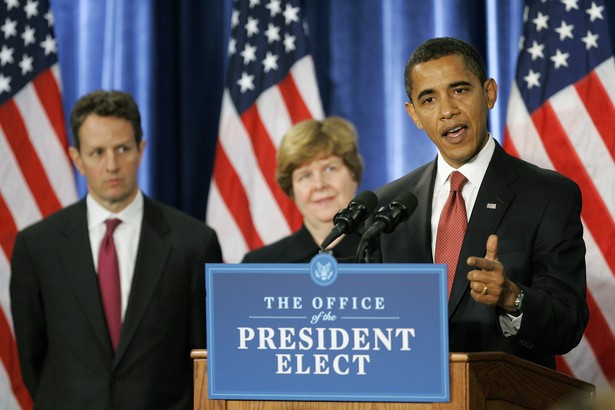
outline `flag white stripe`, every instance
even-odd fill
[[[10,304],[10,295],[9,291],[10,277],[10,264],[9,259],[10,255],[5,255],[4,251],[0,249],[0,308],[4,313],[10,328],[12,332],[14,332]]]
[[[603,85],[612,102],[615,102],[615,57],[611,57],[605,61],[595,68],[596,73]]]
[[[579,379],[595,384],[597,386],[608,386],[609,384],[607,378],[603,373],[597,359],[586,338],[583,337],[578,346],[570,352],[563,356],[566,362],[573,372],[574,376]]]
[[[40,211],[24,177],[8,142],[4,131],[0,127],[0,150],[3,154],[0,163],[0,193],[3,197],[12,216],[15,224],[18,230],[39,220],[42,216]]]
[[[64,206],[75,201],[77,197],[75,189],[74,176],[65,149],[60,142],[60,138],[56,133],[43,107],[32,83],[28,83],[14,98],[15,103],[21,113],[29,138],[44,169],[48,179],[60,203]]]
[[[607,147],[602,138],[574,87],[567,87],[550,99],[551,104],[559,120],[569,137],[571,143],[582,164],[603,200],[611,215],[615,215],[615,184],[613,184],[613,175],[615,175],[615,165]]]
[[[315,70],[312,55],[307,55],[296,62],[293,66],[290,71],[296,85],[303,98],[304,101],[313,118],[318,119],[323,119],[324,115],[317,82],[316,81]]]
[[[224,115],[222,125],[219,132],[220,136],[219,141],[229,160],[239,177],[247,195],[250,206],[250,212],[255,227],[263,242],[269,243],[291,233],[290,228],[283,213],[271,192],[257,162],[249,136],[236,112],[228,93],[225,91],[223,99],[223,109]],[[262,215],[270,215],[263,219]]]
[[[525,160],[543,168],[553,169],[553,165],[548,155],[541,139],[530,116],[518,90],[516,82],[512,83],[506,123],[509,130],[509,135],[520,156]]]
[[[50,67],[51,72],[55,80],[55,82],[61,95],[63,94],[63,86],[61,78],[61,73],[60,68],[58,62]]]
[[[586,245],[587,251],[586,255],[587,281],[588,288],[600,309],[604,317],[607,322],[611,332],[615,335],[615,298],[612,296],[615,295],[615,274],[610,269],[602,253],[598,247],[591,232],[584,225],[584,238]]]
[[[243,256],[248,250],[248,246],[239,228],[221,196],[216,183],[213,179],[210,186],[207,209],[207,224],[211,226],[217,233],[223,233],[223,235],[217,235],[222,249],[224,263],[236,263],[240,262]]]
[[[262,93],[257,100],[257,110],[267,131],[272,142],[277,149],[283,136],[291,128],[292,123],[288,109],[284,100],[277,86],[273,86]],[[275,164],[270,165],[275,166]]]

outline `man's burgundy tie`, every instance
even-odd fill
[[[107,230],[100,246],[98,264],[98,280],[108,328],[114,351],[116,350],[118,345],[121,327],[121,298],[120,281],[118,260],[113,238],[113,233],[115,229],[122,221],[118,219],[110,219],[105,221]]]
[[[435,258],[435,263],[444,263],[448,265],[448,297],[450,298],[451,291],[460,252],[467,227],[467,216],[464,200],[461,191],[463,187],[468,180],[464,175],[457,171],[453,171],[450,177],[450,193],[442,211],[439,222],[436,241]]]

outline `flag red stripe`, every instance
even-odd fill
[[[612,272],[615,272],[615,253],[611,251],[615,248],[615,223],[601,196],[596,189],[580,160],[575,150],[571,145],[567,135],[548,101],[532,114],[532,118],[552,162],[556,170],[574,180],[580,187],[583,197],[583,205],[582,216],[587,226],[594,238]]]
[[[14,245],[14,241],[17,234],[17,228],[15,224],[11,213],[2,195],[0,195],[0,247],[3,249],[8,261],[10,259]]]
[[[246,242],[251,249],[262,247],[263,243],[253,223],[249,209],[249,201],[238,175],[228,159],[220,143],[218,143],[216,152],[213,177],[216,183],[227,208],[232,215],[243,235]]]
[[[9,377],[13,394],[23,410],[32,409],[33,404],[28,391],[23,383],[18,357],[16,344],[4,313],[0,308],[0,336],[0,358]]]
[[[615,159],[615,132],[612,131],[612,122],[615,115],[615,107],[598,76],[594,70],[590,74],[576,84],[576,89],[587,110],[603,140],[612,158]]]
[[[70,162],[67,152],[68,144],[68,139],[64,123],[64,115],[62,107],[60,90],[50,69],[44,71],[38,76],[32,82],[52,126],[61,145],[65,149],[66,159]]]
[[[278,83],[278,87],[288,109],[293,124],[308,119],[313,118],[307,106],[304,101],[302,96],[295,83],[293,77],[289,73],[283,80]]]
[[[562,356],[556,356],[556,367],[557,371],[561,372],[570,376],[574,377],[572,370],[568,365],[564,357]]]
[[[254,104],[241,114],[241,119],[244,125],[245,129],[250,130],[249,133],[256,159],[269,188],[285,217],[291,230],[294,232],[300,228],[302,221],[302,217],[295,204],[282,190],[277,183],[275,178],[276,166],[276,149],[262,121],[257,109],[256,104]]]
[[[40,161],[34,148],[29,139],[25,125],[17,107],[13,100],[9,100],[0,107],[0,125],[3,129],[9,144],[10,145],[22,172],[32,192],[36,193],[34,197],[41,212],[45,216],[62,207],[50,183],[44,168]]]
[[[607,321],[602,313],[600,308],[593,297],[590,292],[587,292],[587,303],[589,308],[590,318],[589,322],[585,331],[585,336],[590,344],[593,351],[606,378],[610,380],[615,380],[615,368],[612,363],[615,363],[615,337],[611,331]]]

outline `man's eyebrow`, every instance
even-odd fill
[[[458,81],[450,84],[449,87],[450,88],[455,88],[461,86],[470,86],[472,85],[470,82],[462,80],[463,81]]]
[[[470,82],[463,80],[452,83],[447,87],[450,89],[462,86],[469,86],[473,85]],[[435,91],[432,89],[426,89],[424,90],[423,90],[418,94],[417,99],[419,99],[426,95],[432,94]]]
[[[422,91],[417,95],[417,100],[421,99],[423,96],[428,95],[433,93],[435,91],[432,89],[426,89]]]

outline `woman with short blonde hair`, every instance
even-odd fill
[[[242,262],[280,262],[293,263],[308,262],[319,250],[319,246],[333,227],[333,218],[339,209],[345,208],[354,196],[360,183],[363,170],[363,162],[358,150],[356,127],[342,117],[329,117],[323,120],[310,119],[296,124],[285,134],[278,149],[276,180],[283,191],[294,201],[303,217],[303,226],[299,231],[279,241],[248,253]],[[331,251],[338,259],[354,257],[360,239],[357,233],[341,238],[331,244]]]

